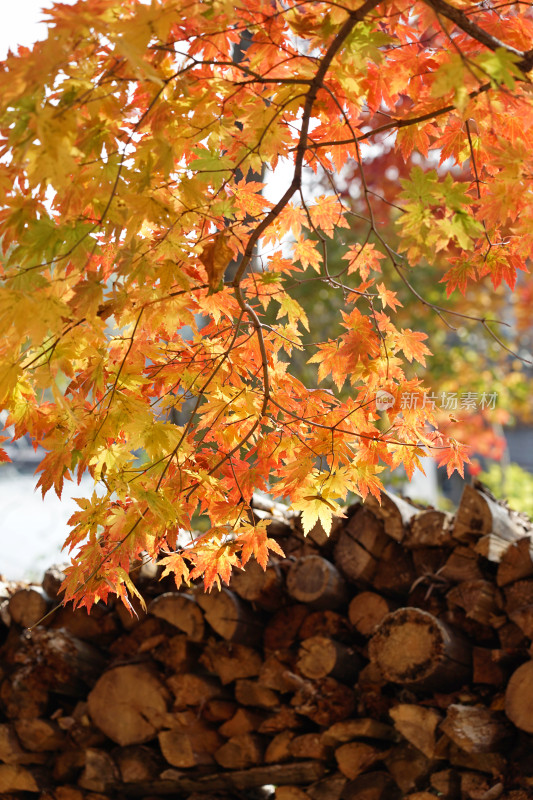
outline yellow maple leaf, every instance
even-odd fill
[[[204,246],[200,259],[206,269],[208,277],[209,290],[208,294],[213,294],[220,290],[220,286],[225,271],[233,257],[233,252],[226,240],[227,236],[225,232],[221,232],[216,234],[210,242]]]

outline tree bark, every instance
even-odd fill
[[[389,491],[382,491],[379,503],[373,496],[369,494],[365,502],[365,506],[371,510],[375,516],[383,522],[386,534],[397,542],[402,542],[411,522],[417,514],[419,510],[409,502]]]
[[[425,547],[436,547],[451,546],[453,542],[452,532],[453,522],[453,515],[447,512],[434,509],[427,509],[429,510],[419,511],[411,518],[403,543],[406,547],[414,549]]]

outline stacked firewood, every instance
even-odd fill
[[[461,800],[522,800],[533,795],[533,590],[532,527],[530,521],[505,507],[480,488],[466,486],[457,514],[418,507],[391,494],[348,509],[328,539],[319,525],[304,538],[297,517],[291,517],[282,506],[264,500],[254,503],[257,518],[271,518],[269,529],[289,557],[271,562],[264,573],[255,562],[235,574],[229,587],[205,595],[199,586],[177,593],[155,564],[144,565],[132,575],[147,601],[147,612],[132,618],[122,605],[97,605],[90,615],[64,606],[36,625],[60,598],[61,568],[48,569],[41,587],[0,583],[0,623],[3,642],[0,652],[0,796],[6,800],[37,797],[43,800],[118,800],[131,797],[153,800],[162,796],[195,800],[274,797],[278,800],[429,800],[436,797]]]

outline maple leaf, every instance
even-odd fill
[[[468,454],[471,448],[468,445],[462,444],[452,439],[448,447],[443,447],[441,451],[437,453],[438,466],[446,466],[447,472],[449,478],[455,470],[464,478],[464,465],[471,463]]]
[[[387,289],[384,283],[379,283],[376,287],[378,291],[378,295],[382,304],[384,308],[388,306],[392,308],[394,312],[399,305],[400,308],[403,304],[397,299],[397,293]]]
[[[363,245],[356,244],[351,246],[343,258],[349,261],[348,274],[351,274],[358,270],[363,281],[366,281],[371,271],[381,272],[380,260],[384,259],[385,255],[376,249],[374,243],[367,243]]]
[[[431,355],[431,352],[423,342],[428,338],[427,334],[420,332],[413,331],[410,329],[402,329],[396,338],[396,344],[403,352],[408,361],[411,362],[415,359],[425,367],[425,355]]]
[[[221,282],[225,271],[233,257],[233,252],[226,239],[226,235],[222,232],[215,235],[211,242],[203,246],[202,252],[200,255],[200,259],[207,271],[209,288],[209,295],[219,291]]]
[[[244,566],[253,555],[262,568],[265,570],[269,559],[269,551],[274,552],[284,558],[284,552],[278,543],[273,539],[268,537],[267,522],[261,522],[254,526],[246,526],[239,530],[236,541],[242,546],[241,557],[241,565]]]
[[[291,505],[292,509],[297,511],[301,511],[301,523],[305,536],[313,529],[317,522],[320,522],[326,534],[331,532],[333,516],[343,516],[340,508],[325,498],[319,495],[307,495],[298,500],[293,501]]]
[[[188,586],[190,585],[189,576],[189,569],[183,557],[180,553],[169,553],[169,555],[159,559],[158,563],[165,567],[164,571],[161,575],[161,580],[167,575],[173,575],[176,586],[176,589],[180,589],[183,582]]]
[[[320,265],[322,261],[322,256],[317,249],[316,243],[309,239],[304,239],[297,242],[294,248],[294,258],[300,261],[304,268],[311,266],[318,272],[320,272]]]
[[[332,237],[335,231],[340,227],[348,227],[348,224],[344,218],[342,207],[338,199],[335,195],[323,195],[316,198],[314,204],[309,207],[309,213],[313,224],[316,228],[320,228],[326,235]]]
[[[11,459],[3,448],[0,448],[0,463],[3,462],[11,462]],[[9,441],[9,437],[3,436],[0,435],[0,443],[4,441]]]
[[[458,257],[450,258],[450,262],[453,265],[440,280],[441,283],[446,283],[446,293],[448,298],[457,287],[461,293],[465,295],[469,281],[477,280],[479,276],[479,270],[474,259],[468,260]]]
[[[358,462],[353,464],[350,471],[352,480],[354,481],[354,488],[365,500],[369,492],[380,501],[381,492],[384,488],[383,484],[377,476],[385,467],[362,462]]]

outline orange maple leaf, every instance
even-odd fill
[[[424,366],[426,365],[425,359],[425,355],[431,355],[431,352],[423,342],[428,338],[427,334],[421,332],[413,331],[407,328],[398,333],[396,337],[396,344],[403,352],[408,361],[411,362],[415,359]]]

